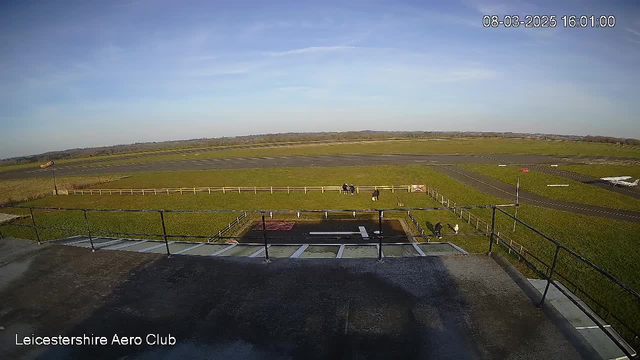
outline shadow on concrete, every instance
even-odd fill
[[[101,251],[90,253],[83,249],[53,246],[41,251],[25,275],[0,294],[0,301],[9,308],[0,317],[2,324],[24,324],[18,335],[86,335],[107,336],[110,342],[115,333],[121,336],[171,335],[177,339],[176,346],[84,346],[43,348],[37,359],[108,359],[126,357],[130,359],[228,359],[403,358],[464,359],[475,358],[568,359],[581,357],[550,321],[532,306],[526,297],[494,261],[486,256],[432,257],[387,259],[382,262],[369,259],[332,260],[276,259],[270,264],[247,258],[221,259],[175,256],[168,258],[159,255]],[[27,347],[2,348],[6,358],[35,358]]]

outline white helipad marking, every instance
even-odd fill
[[[91,240],[89,239],[84,239],[86,240],[82,240],[71,242],[64,244],[65,245],[73,245],[85,242],[89,242]]]
[[[216,256],[238,245],[239,244],[231,244],[231,245],[217,251],[211,254],[210,256]]]
[[[142,249],[137,252],[147,252],[151,250],[153,250],[160,247],[165,246],[165,243],[161,243],[161,244],[149,247],[149,248]],[[169,245],[173,244],[173,242],[168,242]]]
[[[101,247],[106,247],[119,242],[124,241],[124,239],[116,239],[114,240],[98,244],[95,244],[94,247],[98,247],[103,248]]]
[[[131,243],[120,245],[109,250],[117,250],[132,246],[145,243],[148,241],[146,240],[142,240],[144,241],[132,241]]]
[[[186,248],[182,250],[176,252],[173,254],[181,254],[188,251],[195,249],[202,246],[206,244],[207,243],[202,243],[191,247]]]
[[[298,258],[309,246],[309,244],[304,244],[298,249],[297,249],[295,253],[290,256],[290,258]]]
[[[364,239],[368,239],[369,237],[365,227],[363,226],[359,226],[360,233],[363,238]]]
[[[343,244],[341,244],[338,252],[336,258],[342,258],[345,247],[345,245]]]
[[[417,243],[414,243],[412,244],[414,248],[420,255],[421,256],[426,256],[424,252],[418,247]]]
[[[254,258],[252,257],[256,257],[265,251],[265,248],[263,247],[261,247],[260,250],[257,251],[250,255],[249,257]],[[267,249],[271,247],[271,245],[267,245]]]

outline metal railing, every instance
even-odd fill
[[[448,208],[437,207],[425,208],[399,208],[377,209],[354,209],[310,210],[174,210],[152,209],[101,209],[79,208],[39,207],[16,206],[2,205],[0,208],[28,209],[31,216],[31,224],[24,224],[6,223],[1,226],[8,226],[27,227],[33,229],[37,242],[41,243],[39,229],[64,231],[78,233],[80,229],[73,229],[38,225],[33,214],[33,210],[44,210],[77,211],[82,212],[86,228],[85,234],[89,237],[92,251],[95,251],[93,239],[96,234],[107,235],[141,236],[164,238],[166,244],[167,255],[171,255],[168,244],[168,238],[222,239],[238,237],[226,237],[223,232],[227,231],[234,225],[238,224],[250,214],[261,214],[264,229],[265,216],[271,216],[275,214],[298,214],[302,213],[323,214],[327,217],[329,213],[364,213],[377,214],[380,229],[380,233],[370,237],[378,240],[381,248],[383,239],[427,237],[424,235],[385,235],[381,233],[382,219],[385,211],[396,212],[406,212],[422,210],[452,210]],[[241,213],[231,224],[214,236],[167,234],[164,216],[167,213]],[[103,231],[99,232],[92,231],[87,212],[120,213],[158,213],[162,227],[163,234],[112,232]],[[497,205],[483,205],[479,206],[470,206],[458,208],[472,209],[489,208]],[[262,240],[267,244],[266,229]],[[268,260],[268,251],[265,250],[265,255]],[[381,249],[379,255],[380,260],[382,256]],[[498,205],[502,206],[513,206],[511,205]],[[0,231],[0,237],[4,236]]]
[[[264,252],[265,260],[269,262],[269,238],[267,231],[265,216],[274,214],[324,213],[326,217],[328,213],[377,213],[378,221],[378,233],[369,237],[378,240],[378,260],[382,259],[383,239],[396,238],[401,236],[394,236],[384,235],[382,231],[382,220],[384,211],[393,212],[406,212],[420,233],[411,237],[426,237],[422,228],[417,220],[412,216],[411,211],[427,211],[446,210],[461,214],[465,211],[476,209],[492,209],[492,219],[489,235],[489,253],[491,253],[495,238],[497,244],[502,244],[516,251],[497,231],[495,227],[495,219],[496,211],[511,218],[555,245],[556,249],[553,261],[548,272],[540,271],[525,255],[521,258],[534,268],[541,277],[547,280],[547,284],[538,306],[543,306],[550,285],[553,285],[587,315],[629,358],[634,357],[600,322],[594,315],[590,314],[586,308],[571,297],[553,279],[554,275],[560,276],[556,270],[557,261],[561,250],[600,273],[621,289],[632,295],[640,307],[640,294],[589,260],[583,257],[567,247],[506,212],[501,207],[518,206],[514,204],[501,205],[459,206],[407,208],[365,209],[303,210],[169,210],[147,209],[98,209],[14,206],[0,206],[0,208],[28,209],[31,216],[31,224],[20,224],[6,223],[1,226],[19,226],[32,228],[39,244],[40,240],[39,229],[51,229],[78,232],[78,229],[68,229],[38,225],[33,214],[33,210],[53,210],[76,211],[82,212],[92,251],[96,250],[92,238],[99,232],[92,232],[87,212],[94,212],[155,213],[159,213],[162,226],[162,234],[129,233],[117,232],[100,232],[100,234],[135,236],[149,236],[160,237],[164,239],[167,255],[171,256],[168,238],[201,238],[210,239],[212,236],[190,235],[171,235],[167,233],[164,217],[164,213],[242,213],[232,223],[238,224],[251,213],[261,215],[262,227],[262,235],[261,239],[264,245]],[[637,340],[638,336],[630,327],[623,325],[635,336],[632,340]],[[541,260],[529,253],[527,254],[542,264]],[[219,232],[219,239],[226,238]],[[622,324],[615,315],[611,315]],[[0,239],[4,235],[0,231]],[[452,203],[447,200],[448,206]]]
[[[439,203],[453,207],[451,211],[472,226],[479,230],[486,230],[486,234],[491,237],[491,244],[495,243],[505,247],[507,253],[514,256],[520,261],[524,261],[527,266],[541,277],[545,279],[550,278],[552,274],[561,279],[563,284],[568,285],[567,288],[576,296],[580,298],[586,298],[589,302],[597,307],[596,313],[605,313],[602,317],[603,321],[610,319],[614,321],[617,329],[628,336],[622,336],[636,348],[640,345],[639,337],[638,333],[629,326],[626,321],[622,320],[620,316],[617,316],[593,297],[582,289],[573,281],[567,276],[562,274],[555,269],[555,261],[550,265],[535,255],[525,247],[504,234],[501,234],[495,226],[494,219],[490,223],[482,220],[467,209],[456,207],[456,202],[445,197],[435,189],[427,187],[427,194]],[[519,223],[523,223],[513,216],[498,209]],[[577,306],[583,311],[585,311],[582,306]],[[533,230],[540,235],[542,234],[536,230]],[[542,235],[546,240],[551,239]],[[561,290],[565,296],[570,297],[566,294]],[[544,295],[541,302],[544,303]],[[613,342],[619,346],[620,344]],[[625,349],[625,354],[628,355]],[[541,265],[543,269],[539,268]],[[610,338],[611,335],[607,333]],[[590,314],[587,315],[591,318]]]
[[[74,189],[66,190],[69,195],[151,195],[179,193],[179,194],[214,193],[233,193],[252,192],[257,194],[259,192],[267,192],[271,193],[278,192],[285,192],[289,193],[294,192],[343,192],[342,186],[332,186],[247,186],[203,187],[175,188],[150,188],[128,189]],[[366,185],[362,186],[355,186],[356,193],[360,193],[360,191],[387,190],[395,194],[395,191],[404,191],[411,192],[413,186],[409,185]]]
[[[211,242],[209,241],[214,240],[224,237],[222,236],[232,229],[237,225],[238,225],[247,220],[247,214],[245,211],[244,213],[236,218],[224,228],[217,233],[212,239],[208,239],[207,242]]]
[[[563,287],[558,285],[553,278],[556,274],[556,268],[559,256],[561,252],[571,255],[572,258],[578,260],[606,278],[612,283],[625,292],[631,295],[640,309],[640,293],[639,293],[594,263],[557,241],[500,208],[494,207],[492,214],[493,219],[492,224],[492,231],[490,237],[489,253],[491,253],[494,237],[500,238],[494,231],[496,210],[532,231],[555,246],[555,254],[548,274],[543,272],[537,271],[547,282],[538,306],[542,308],[551,284],[576,306],[605,333],[620,350],[630,359],[634,358],[638,354],[633,354],[609,331],[605,327],[595,315],[591,314],[589,310],[567,293]],[[635,344],[638,339],[638,335],[626,325],[626,329],[635,335],[630,341]]]

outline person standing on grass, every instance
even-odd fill
[[[454,229],[456,235],[458,234],[459,230],[459,225],[457,224],[455,224]]]
[[[434,230],[435,236],[439,238],[437,239],[442,239],[442,229],[443,227],[441,223],[439,222],[435,224]]]
[[[343,183],[342,188],[343,194],[345,194],[346,195],[348,191],[348,187],[346,183]]]
[[[377,189],[375,189],[372,195],[372,200],[375,201],[379,201],[379,197],[380,191]]]
[[[355,187],[352,183],[349,187],[349,189],[351,193],[351,195],[354,195],[355,189]]]

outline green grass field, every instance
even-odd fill
[[[458,205],[481,205],[501,203],[500,199],[486,195],[435,171],[431,167],[416,165],[400,166],[231,170],[176,172],[138,174],[101,186],[114,188],[143,187],[188,186],[329,185],[345,182],[361,185],[423,184],[437,188],[440,193],[456,201]],[[255,193],[144,195],[95,195],[50,197],[30,202],[24,205],[87,208],[172,209],[331,209],[370,208],[395,208],[400,201],[407,207],[432,207],[438,204],[425,194],[400,192],[393,194],[383,191],[380,203],[372,203],[368,192],[353,196],[336,193]],[[597,264],[635,289],[640,289],[640,255],[637,251],[640,231],[640,224],[605,219],[530,206],[521,206],[518,213],[519,218],[544,232]],[[615,289],[600,275],[562,254],[558,266],[559,272],[570,277],[586,292],[617,314],[628,319],[636,329],[640,329],[640,320],[632,317],[638,314],[636,305],[625,295]],[[144,232],[161,234],[159,213],[137,214],[120,214],[90,213],[89,218],[93,231]],[[167,214],[167,229],[170,234],[212,235],[238,215],[211,215]],[[546,262],[550,264],[555,248],[539,236],[521,226],[511,233],[513,222],[505,216],[497,216],[497,230],[509,236]],[[81,211],[51,211],[37,210],[34,215],[38,224],[72,228],[80,232],[86,232]],[[417,212],[413,212],[427,232],[438,221],[443,222],[447,233],[449,224],[460,224],[462,233],[475,232],[473,228],[449,211]],[[444,238],[472,252],[485,252],[488,247],[488,239],[482,236],[460,236]],[[26,228],[13,228],[5,225],[0,228],[5,235],[34,238],[33,230]],[[40,234],[47,239],[67,235],[57,231],[44,231]],[[472,210],[486,221],[490,221],[490,209]],[[5,209],[5,212],[25,212]],[[27,224],[29,219],[19,221]]]
[[[22,202],[38,198],[52,194],[54,189],[53,178],[36,178],[13,180],[0,180],[0,205],[10,203]],[[55,180],[59,189],[67,189],[76,188],[110,182],[124,177],[120,175],[105,175],[103,176],[76,176],[60,177]]]
[[[562,169],[598,178],[604,177],[625,176],[632,176],[631,181],[640,178],[640,166],[609,165],[563,165]]]
[[[499,167],[495,165],[459,165],[459,166],[490,177],[515,187],[518,177],[520,177],[520,188],[535,194],[553,199],[598,206],[636,211],[640,211],[640,200],[635,198],[617,193],[595,186],[571,180],[561,176],[549,174],[534,170],[527,173],[520,172],[521,167],[515,166]],[[547,187],[546,184],[568,184],[568,187]],[[562,168],[568,170],[566,166]]]
[[[202,148],[200,153],[180,154],[179,150],[159,151],[135,154],[150,155],[132,159],[121,159],[134,154],[121,154],[98,157],[60,160],[58,164],[70,164],[93,159],[104,159],[100,164],[144,163],[149,162],[192,159],[293,155],[348,154],[374,154],[419,153],[447,154],[460,153],[531,154],[611,156],[626,157],[640,157],[640,147],[610,144],[568,141],[521,139],[489,138],[457,138],[452,139],[391,140],[363,142],[359,141],[330,144],[317,143],[295,144],[288,146],[274,143],[274,147],[247,149],[234,149],[230,146],[228,150],[212,151],[205,151],[209,148]],[[0,167],[0,171],[37,167],[37,164],[22,164]]]

